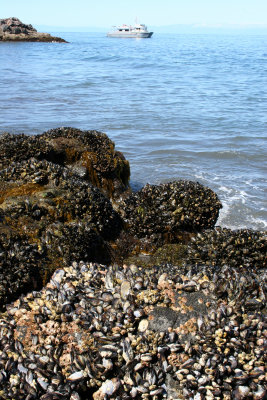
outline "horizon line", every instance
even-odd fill
[[[267,33],[267,24],[200,24],[194,23],[192,24],[184,24],[158,25],[149,25],[149,29],[159,33],[191,33],[189,32],[196,33],[207,32],[228,33],[226,32],[233,33],[245,32]],[[108,31],[112,26],[94,26],[90,25],[86,26],[70,26],[66,25],[64,26],[56,25],[38,24],[34,25],[39,31],[48,30],[58,32],[96,32],[94,33]]]

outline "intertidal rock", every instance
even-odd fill
[[[185,232],[199,232],[205,229],[213,228],[219,215],[219,211],[222,206],[216,194],[210,189],[196,182],[181,180],[173,182],[159,185],[147,185],[139,191],[133,194],[122,202],[120,207],[120,211],[130,232],[140,238],[146,238],[151,241],[159,242],[160,243],[177,241],[177,238],[183,237]]]
[[[43,42],[66,42],[65,40],[59,37],[54,37],[47,33],[41,33],[36,30],[31,24],[25,24],[21,22],[18,18],[12,17],[13,18],[0,19],[0,41],[20,41]]]
[[[34,221],[41,222],[46,225],[57,222],[68,223],[78,220],[86,219],[87,224],[93,223],[97,231],[105,238],[112,238],[116,237],[121,227],[120,217],[114,210],[109,200],[94,186],[78,177],[66,168],[50,162],[37,160],[33,158],[24,162],[11,164],[10,167],[0,171],[0,200],[1,208],[6,216],[10,216],[10,223],[19,226],[21,218],[32,218]]]
[[[95,261],[105,263],[111,261],[111,249],[108,241],[114,241],[122,229],[122,221],[107,197],[116,198],[128,190],[129,165],[121,153],[115,151],[114,144],[105,134],[94,131],[82,131],[70,128],[60,128],[35,136],[3,134],[0,139],[0,244],[4,256],[0,260],[2,282],[10,280],[10,285],[2,285],[0,292],[0,308],[17,296],[35,287],[39,288],[63,262],[65,265],[75,260]],[[20,257],[20,246],[25,255]],[[4,245],[8,237],[9,248]],[[25,271],[23,279],[18,278]],[[14,258],[14,248],[18,249]]]
[[[79,400],[92,398],[96,400],[154,399],[264,399],[266,395],[265,369],[266,317],[260,308],[247,309],[245,304],[259,298],[266,307],[266,298],[263,290],[266,283],[266,273],[259,274],[252,268],[229,268],[235,289],[231,298],[221,299],[218,295],[219,280],[214,277],[226,275],[227,269],[213,266],[157,267],[145,269],[132,265],[128,267],[108,266],[81,262],[72,264],[56,271],[47,285],[41,291],[29,293],[8,306],[6,312],[0,317],[0,398],[22,400],[49,399]]]
[[[28,160],[33,157],[39,160],[45,160],[68,168],[75,175],[81,179],[91,182],[95,186],[99,188],[104,194],[110,198],[116,198],[129,189],[128,187],[130,174],[129,164],[121,153],[115,150],[115,145],[106,134],[95,131],[83,131],[72,128],[57,128],[36,136],[4,134],[0,136],[0,151],[1,155],[0,164],[0,170],[9,167],[12,162],[18,162]]]
[[[40,288],[40,282],[45,282],[62,263],[66,265],[75,260],[84,259],[88,261],[109,262],[111,258],[109,246],[106,241],[114,240],[119,234],[122,228],[121,218],[113,208],[109,201],[98,189],[87,182],[79,178],[69,169],[47,161],[40,161],[33,158],[26,161],[14,163],[0,172],[0,244],[3,255],[0,260],[2,271],[1,279],[10,282],[10,286],[3,285],[0,295],[0,305],[2,306],[24,290],[30,290],[29,284],[37,280]],[[20,274],[24,275],[23,281],[19,279]],[[8,237],[9,246],[5,245]]]

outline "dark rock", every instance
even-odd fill
[[[213,294],[219,298],[235,298],[238,289],[231,281],[233,274],[239,274],[238,269],[252,269],[255,274],[265,266],[266,243],[264,233],[247,230],[233,231],[225,229],[214,228],[221,205],[216,194],[211,190],[198,183],[183,180],[161,185],[147,185],[137,193],[131,194],[128,183],[130,174],[129,164],[121,153],[117,152],[113,142],[103,133],[95,131],[83,131],[72,128],[57,128],[36,136],[4,134],[0,136],[0,237],[2,260],[2,280],[6,282],[5,265],[8,266],[7,274],[12,291],[1,289],[2,305],[27,290],[33,285],[43,285],[56,269],[75,261],[108,263],[115,260],[120,266],[125,262],[148,266],[159,265],[168,268],[171,263],[186,271],[190,268],[197,272],[199,268],[211,268],[219,282]],[[245,310],[263,310],[263,301],[254,297],[255,286],[243,281],[239,283],[248,295],[246,300],[238,301],[239,307]],[[194,299],[196,286],[189,282],[182,287],[184,300],[195,303],[185,314],[194,318],[205,311],[196,309],[201,299]],[[174,308],[174,329],[187,322]],[[25,272],[25,280],[17,283],[17,268]],[[126,257],[130,255],[135,255],[135,260]],[[10,247],[3,246],[7,239]],[[216,275],[216,267],[222,271]],[[20,258],[20,247],[23,254]]]
[[[54,42],[66,42],[64,39],[57,37],[52,36],[47,33],[41,33],[39,32],[29,24],[28,25],[23,23],[17,18],[11,17],[13,18],[0,19],[0,41],[21,41]]]
[[[10,281],[11,291],[3,286],[0,296],[1,305],[12,300],[23,292],[32,288],[33,276],[39,276],[36,283],[38,288],[49,279],[54,270],[70,262],[81,259],[106,263],[111,262],[111,248],[109,242],[114,241],[121,231],[122,223],[120,216],[113,208],[108,198],[103,193],[113,198],[118,197],[128,190],[129,165],[121,153],[115,151],[114,144],[105,134],[94,131],[82,131],[70,128],[60,128],[35,136],[5,134],[0,136],[0,240],[5,243],[5,234],[10,238],[10,250],[3,248],[3,253],[6,260],[2,266],[2,279]],[[17,269],[24,271],[24,257],[20,259],[8,256],[17,242],[16,247],[26,247],[25,257],[31,260],[20,284],[16,283],[18,278]],[[8,265],[8,274],[6,278],[4,265]]]
[[[166,331],[170,328],[173,328],[177,319],[177,312],[171,309],[172,308],[160,307],[155,307],[153,311],[150,315],[149,322],[149,329],[151,329],[157,331]]]
[[[266,234],[245,229],[234,231],[214,227],[221,205],[215,193],[198,183],[180,181],[158,186],[148,185],[137,193],[125,198],[128,192],[129,166],[123,155],[115,151],[114,145],[104,133],[67,128],[59,128],[37,136],[15,135],[4,134],[0,138],[0,372],[1,394],[4,399],[53,398],[75,399],[109,397],[120,399],[163,398],[245,398],[253,396],[258,399],[266,397],[266,390],[263,386],[266,309]],[[123,264],[128,253],[140,255],[147,242],[151,244],[150,268]],[[114,255],[111,250],[117,252],[118,264],[109,265]],[[113,207],[108,197],[117,205],[120,215]]]
[[[34,218],[37,223],[40,221],[48,224],[57,222],[68,223],[77,220],[81,221],[85,218],[87,223],[93,223],[100,234],[105,238],[116,237],[120,230],[121,223],[120,218],[113,208],[110,202],[98,189],[87,182],[82,181],[74,175],[67,169],[46,161],[38,161],[33,158],[30,160],[12,165],[8,168],[0,172],[0,183],[2,187],[0,195],[1,208],[4,212],[6,219],[9,214],[14,219],[13,224],[19,224],[19,219],[22,217]]]
[[[202,318],[208,314],[206,304],[210,303],[214,300],[202,291],[199,291],[191,293],[186,292],[186,284],[182,285],[180,292],[171,292],[169,284],[166,280],[165,285],[160,284],[171,294],[169,307],[154,307],[153,311],[149,315],[149,329],[157,331],[168,331],[170,328],[179,334],[180,341],[184,343],[189,340],[194,341],[195,334],[198,330],[198,326],[197,324],[198,318]]]

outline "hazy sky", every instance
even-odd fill
[[[123,23],[133,23],[138,16],[138,22],[143,22],[150,26],[159,26],[177,24],[225,25],[231,24],[246,25],[267,25],[267,0],[9,0],[0,0],[0,18],[17,17],[26,23],[30,23],[34,25],[53,25],[65,27],[107,27]]]

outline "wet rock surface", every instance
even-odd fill
[[[31,24],[25,24],[21,22],[18,18],[12,17],[13,18],[0,19],[0,41],[21,41],[44,42],[66,42],[65,40],[59,37],[54,37],[47,33],[41,33],[36,30]]]
[[[179,267],[168,266],[145,269],[134,266],[126,267],[107,266],[80,262],[56,271],[48,284],[39,292],[32,292],[11,304],[0,320],[0,332],[1,398],[6,399],[45,399],[163,399],[191,399],[221,398],[262,399],[266,397],[265,376],[265,345],[266,322],[261,306],[247,308],[246,304],[258,300],[265,303],[264,286],[266,282],[266,271],[252,267],[242,270],[203,266]],[[223,276],[228,273],[232,275],[231,296],[221,300],[217,289],[220,285],[220,280],[214,281],[214,275]],[[158,324],[150,324],[157,319]]]

